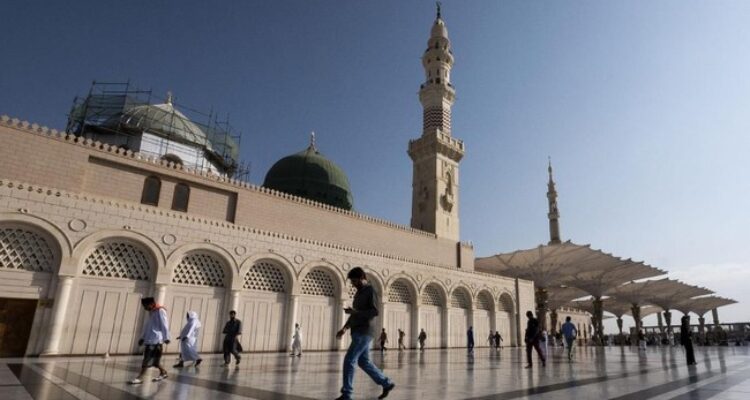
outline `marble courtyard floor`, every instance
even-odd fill
[[[530,370],[525,370],[522,349],[506,348],[499,352],[479,348],[473,357],[458,349],[396,352],[390,349],[384,356],[373,351],[373,359],[398,385],[388,399],[469,399],[478,400],[527,398],[542,399],[750,399],[750,347],[713,347],[696,349],[697,366],[687,367],[682,348],[653,348],[640,353],[634,348],[610,347],[606,348],[578,347],[575,362],[569,363],[558,348],[551,351],[552,360],[544,368],[538,363]],[[283,400],[332,399],[338,396],[343,352],[309,352],[298,358],[279,353],[245,354],[240,368],[224,368],[220,355],[207,355],[199,368],[171,369],[175,356],[164,357],[171,375],[167,381],[132,386],[125,383],[137,373],[140,360],[137,356],[113,357],[107,360],[99,357],[0,359],[0,400],[39,399],[240,399]],[[381,391],[359,370],[355,377],[357,399],[375,399]]]

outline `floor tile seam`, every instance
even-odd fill
[[[48,364],[41,364],[42,369],[50,368],[49,372],[55,376],[97,398],[101,399],[106,398],[110,400],[132,400],[141,399],[141,397],[130,392],[121,389],[104,382],[91,378],[89,378],[60,366]],[[95,391],[91,384],[93,382],[94,386],[105,387],[105,396],[99,391]],[[80,387],[77,383],[82,384]],[[71,379],[75,378],[75,382]]]
[[[306,397],[284,393],[280,393],[248,386],[240,386],[235,383],[220,381],[215,381],[203,378],[187,376],[179,374],[170,375],[170,380],[184,384],[200,387],[210,390],[239,396],[250,397],[249,395],[237,393],[237,389],[254,392],[251,398],[261,400],[265,399],[292,400],[316,400]],[[125,365],[114,364],[113,367],[126,371],[133,372],[141,371],[139,367],[129,367]],[[227,387],[227,389],[222,390],[223,387]],[[260,395],[263,397],[254,397]]]
[[[716,375],[705,379],[705,380],[689,384],[671,391],[660,394],[649,400],[669,400],[677,398],[684,394],[697,390],[704,390],[705,386],[713,384],[728,377],[720,372]],[[733,375],[744,372],[750,369],[750,367],[745,367],[740,370],[729,375]]]
[[[81,388],[71,384],[58,377],[57,377],[40,367],[32,364],[27,366],[46,379],[54,383],[70,394],[77,398],[81,399],[81,393],[76,393],[71,390],[71,387],[78,391],[85,392],[85,390]]]
[[[741,374],[739,371],[728,376],[720,376],[716,381],[707,383],[694,389],[670,398],[670,400],[680,400],[695,399],[700,392],[709,392],[713,394],[704,398],[709,398],[722,393],[733,393],[728,389],[750,380],[750,376],[744,376],[735,383],[730,383],[726,388],[720,389],[711,389],[705,387],[714,384],[722,379],[734,378]],[[741,371],[748,370],[749,368],[745,368]]]
[[[12,365],[16,366],[14,368],[9,365],[9,369],[16,375],[24,390],[31,399],[35,398],[36,390],[31,389],[37,389],[44,384],[36,382],[34,383],[27,381],[37,378],[41,380],[41,382],[47,382],[52,391],[58,393],[54,393],[57,398],[60,399],[70,398],[79,399],[79,397],[70,395],[67,391],[63,390],[60,386],[49,380],[35,371],[29,368],[21,363]],[[25,375],[29,373],[33,374],[33,376]],[[64,396],[59,396],[61,394]]]

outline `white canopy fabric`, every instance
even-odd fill
[[[608,294],[613,297],[623,302],[638,305],[644,305],[648,303],[648,300],[652,293],[657,293],[674,290],[673,286],[669,278],[663,278],[663,279],[639,281],[640,282],[631,282],[618,286],[611,290]]]
[[[572,300],[587,296],[589,295],[584,291],[580,289],[572,287],[547,287],[548,297],[547,302],[549,309],[554,310],[570,304]]]
[[[677,280],[670,279],[666,279],[658,285],[659,291],[649,291],[643,294],[647,303],[656,305],[665,310],[676,309],[679,304],[694,297],[712,294],[714,292],[706,288],[690,285]]]
[[[709,296],[705,297],[700,297],[684,300],[675,306],[676,309],[686,314],[690,312],[693,312],[701,317],[710,311],[716,308],[736,303],[735,300],[714,296]]]
[[[624,303],[613,298],[602,299],[602,306],[603,310],[612,314],[619,318],[630,313],[631,305],[627,303]],[[569,303],[572,307],[593,313],[594,311],[593,298],[590,297],[586,299],[572,301]]]

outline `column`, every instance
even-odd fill
[[[547,311],[548,294],[545,288],[537,287],[535,289],[536,311],[541,331],[547,329],[546,323]]]
[[[549,332],[551,337],[555,336],[557,331],[558,317],[557,309],[555,309],[550,311],[550,324],[551,326]]]
[[[631,309],[631,313],[633,318],[635,322],[635,327],[634,332],[631,339],[631,343],[638,346],[638,334],[641,329],[641,319],[640,306],[636,304],[632,304]]]
[[[617,326],[619,331],[619,335],[622,336],[623,324],[623,320],[621,316],[618,316],[616,320]]]
[[[411,320],[411,337],[407,338],[407,342],[405,345],[409,348],[418,348],[418,343],[417,339],[420,331],[421,323],[420,309],[421,303],[421,299],[418,295],[412,306],[412,310],[411,310],[413,314]]]
[[[702,315],[698,318],[699,324],[699,341],[700,345],[704,345],[706,344],[705,325],[705,319],[703,315]]]
[[[603,336],[603,302],[600,296],[596,296],[593,301],[593,306],[595,317],[594,332],[595,342],[601,345],[604,345]]]
[[[668,340],[671,336],[672,338],[671,319],[671,312],[667,309],[665,309],[663,315],[664,313],[664,317],[666,324],[666,329],[668,337]]]
[[[43,348],[42,355],[51,355],[58,354],[64,328],[67,310],[74,281],[74,277],[70,276],[58,276],[58,283],[54,303],[51,327],[49,334]]]
[[[298,306],[299,300],[299,296],[295,294],[288,295],[287,303],[286,308],[287,306],[286,333],[286,342],[285,349],[291,353],[291,338],[293,337],[295,330],[295,325],[297,322]]]
[[[712,311],[713,323],[715,327],[718,327],[720,323],[719,319],[718,312],[717,308],[713,308]]]
[[[347,298],[339,298],[337,307],[338,311],[338,323],[336,327],[337,331],[343,327],[347,320],[349,315],[345,313],[344,309],[351,306],[347,304]],[[346,348],[345,343],[342,337],[342,340],[334,339],[335,341],[333,348],[334,349],[342,350]]]
[[[442,334],[440,347],[444,348],[448,348],[450,344],[451,327],[450,318],[450,308],[449,304],[446,304],[442,311],[443,314],[442,319],[443,330]]]
[[[166,298],[167,285],[165,284],[156,284],[155,292],[154,296],[155,298],[155,302],[160,305],[164,305]]]
[[[378,325],[377,330],[375,334],[374,342],[373,346],[380,349],[380,343],[379,338],[383,328],[389,328],[386,326],[387,320],[386,322],[387,308],[387,301],[383,301],[381,304],[381,308],[382,312],[380,320],[380,324]],[[386,347],[392,346],[394,339],[392,335],[389,335],[388,340]]]
[[[664,326],[661,312],[657,313],[657,320],[660,333],[660,336],[662,337],[662,341],[663,339],[667,339],[665,336]]]
[[[225,314],[226,314],[225,317],[228,318],[228,315],[229,311],[235,311],[239,316],[240,312],[239,310],[240,304],[240,297],[241,291],[239,290],[232,290],[231,292],[231,296],[228,309]]]
[[[515,337],[515,346],[522,346],[523,344],[521,337],[521,323],[520,304],[521,298],[520,300],[519,279],[515,277],[515,296],[516,302],[514,305],[514,309],[511,316],[514,321],[515,332],[511,332]]]

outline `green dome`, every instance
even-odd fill
[[[310,145],[307,149],[283,158],[275,163],[270,169],[266,175],[263,185],[268,188],[305,198],[347,210],[351,210],[353,206],[353,201],[347,176],[340,167],[319,153],[314,145]]]

